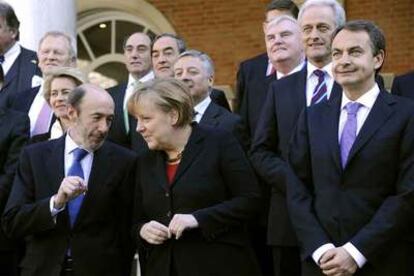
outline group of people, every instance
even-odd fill
[[[307,0],[299,9],[291,0],[272,0],[267,7],[263,25],[266,53],[242,62],[237,75],[237,101],[232,112],[223,91],[214,89],[214,63],[205,52],[186,48],[184,40],[173,34],[160,34],[152,40],[146,33],[136,32],[127,37],[123,45],[128,81],[107,90],[88,82],[86,77],[76,66],[76,55],[70,36],[58,31],[47,32],[40,41],[37,54],[19,45],[19,21],[8,3],[0,2],[0,184],[1,229],[0,234],[0,275],[131,275],[132,260],[137,251],[142,275],[413,275],[413,242],[411,233],[414,217],[414,104],[408,97],[413,97],[414,78],[412,73],[396,78],[391,93],[387,92],[379,73],[386,56],[385,35],[374,23],[364,20],[346,21],[343,7],[335,0]]]

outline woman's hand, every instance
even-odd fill
[[[163,243],[163,242],[171,237],[171,233],[169,229],[164,225],[154,220],[147,223],[142,226],[139,232],[139,235],[146,241],[151,244],[158,245]]]
[[[176,239],[179,239],[182,235],[183,231],[187,229],[197,228],[198,227],[198,223],[194,216],[189,214],[176,214],[172,219],[168,227],[169,230],[171,234],[174,234]]]

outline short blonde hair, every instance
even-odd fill
[[[159,107],[165,113],[175,110],[178,114],[177,127],[183,127],[192,123],[193,117],[193,103],[188,86],[181,81],[173,78],[166,78],[162,79],[156,79],[144,83],[137,86],[133,95],[129,98],[127,106],[129,113],[133,114],[141,100],[142,96],[147,95],[153,96],[155,105]]]
[[[87,82],[87,79],[84,73],[80,70],[76,68],[70,67],[58,67],[60,68],[53,69],[47,76],[44,83],[44,97],[47,103],[49,103],[51,92],[51,86],[52,82],[54,79],[62,77],[71,79],[75,82],[76,86],[78,86]]]

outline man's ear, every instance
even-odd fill
[[[78,118],[78,114],[77,110],[73,106],[69,104],[68,107],[67,111],[68,115],[70,121],[73,122]]]

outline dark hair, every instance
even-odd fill
[[[382,30],[372,22],[368,20],[354,20],[347,22],[344,26],[337,28],[334,32],[332,36],[332,42],[339,32],[343,30],[347,30],[351,32],[366,32],[370,39],[371,48],[374,56],[378,55],[383,50],[385,57],[386,49],[386,42],[384,34]],[[375,72],[378,73],[382,67],[382,64]]]
[[[68,104],[75,108],[75,109],[79,114],[80,112],[80,105],[86,93],[85,87],[79,86],[75,88],[74,88],[71,93],[69,93],[67,101]]]
[[[185,42],[182,38],[177,35],[176,35],[169,33],[162,33],[164,34],[157,35],[152,42],[151,47],[151,52],[156,41],[163,37],[169,37],[175,39],[177,43],[177,46],[179,54],[180,54],[186,50],[186,46]]]
[[[299,10],[297,6],[293,1],[289,0],[272,0],[266,7],[266,13],[273,10],[284,10],[289,11],[294,18],[297,18],[298,16]]]
[[[13,8],[7,3],[3,1],[1,1],[0,4],[0,16],[4,17],[6,22],[7,26],[12,29],[15,30],[16,34],[16,39],[14,40],[18,41],[19,39],[20,34],[19,33],[19,29],[20,23],[15,13]]]

